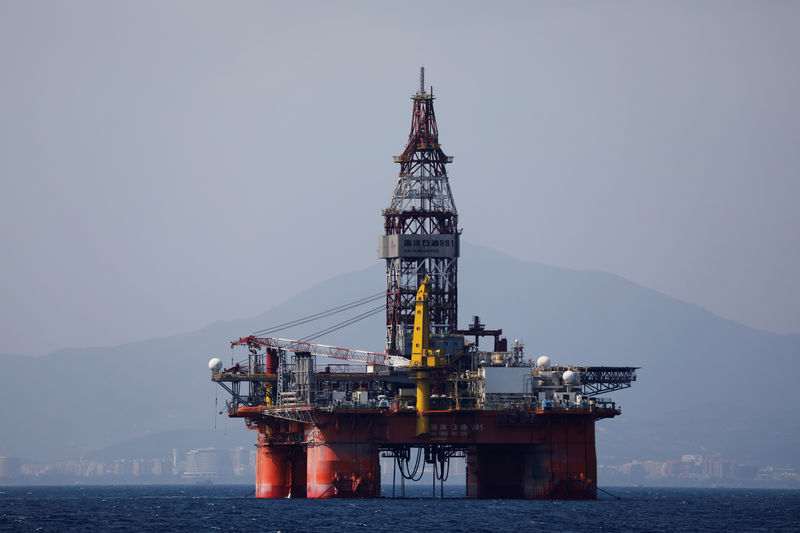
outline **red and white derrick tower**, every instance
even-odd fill
[[[459,254],[459,241],[458,218],[447,175],[446,166],[454,157],[445,155],[440,146],[433,104],[433,94],[425,91],[423,66],[420,72],[420,90],[413,96],[412,123],[408,142],[402,154],[393,158],[400,166],[400,173],[389,207],[382,211],[384,218],[384,232],[379,241],[379,256],[386,260],[387,285],[386,290],[387,353],[410,356],[416,291],[426,277],[431,278],[429,306],[431,334],[455,334],[457,329],[457,262]]]

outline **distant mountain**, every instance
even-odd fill
[[[463,245],[459,277],[459,322],[464,327],[476,313],[489,328],[502,328],[509,339],[523,340],[530,359],[546,352],[556,362],[592,365],[630,365],[642,367],[633,388],[612,394],[624,410],[620,418],[598,422],[598,462],[615,465],[635,458],[665,460],[687,453],[718,454],[728,460],[800,468],[800,410],[795,402],[794,379],[800,369],[800,335],[782,336],[749,328],[605,272],[571,270],[518,260],[486,248]],[[225,392],[210,381],[207,360],[214,355],[226,362],[244,357],[242,350],[231,354],[228,342],[248,333],[381,291],[385,283],[383,265],[336,277],[309,289],[254,318],[210,324],[198,332],[112,347],[62,350],[37,358],[0,356],[4,384],[0,389],[0,423],[4,429],[0,454],[40,460],[99,453],[103,449],[147,449],[184,446],[188,440],[169,432],[202,430],[213,443],[214,411],[224,408]],[[322,343],[383,351],[384,320],[380,314],[318,340]],[[238,421],[218,416],[216,432],[226,432],[236,441],[254,442],[254,435]],[[322,329],[327,324],[308,324],[301,329],[280,332],[280,336],[298,338]]]

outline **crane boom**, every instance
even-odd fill
[[[404,357],[331,346],[294,340],[268,337],[257,337],[251,335],[232,342],[231,347],[243,344],[286,350],[297,353],[302,352],[314,355],[369,364],[375,364],[393,367],[407,367],[410,361]]]

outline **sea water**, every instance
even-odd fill
[[[410,487],[405,497],[352,500],[255,499],[249,486],[232,485],[228,486],[130,486],[0,487],[0,531],[281,531],[347,532],[358,531],[394,532],[505,531],[728,531],[800,531],[800,490],[730,489],[622,488],[607,488],[618,500],[604,493],[597,501],[473,500],[447,496],[460,491],[445,490],[445,499],[432,499],[430,487]],[[391,494],[391,487],[384,487],[384,493]]]

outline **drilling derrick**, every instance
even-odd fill
[[[454,157],[445,155],[438,140],[438,130],[433,105],[434,95],[424,90],[424,66],[420,72],[420,89],[412,98],[412,123],[408,142],[402,154],[393,158],[400,166],[399,176],[389,207],[382,212],[384,217],[384,233],[379,240],[379,256],[386,260],[386,307],[387,353],[410,356],[416,292],[423,280],[430,278],[429,307],[431,334],[454,334],[457,329],[457,262],[459,254],[459,241],[458,218],[447,175],[446,166]]]

